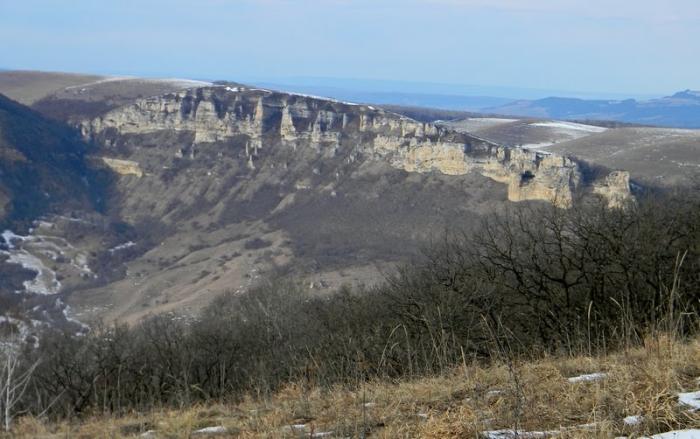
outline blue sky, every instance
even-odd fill
[[[484,85],[634,94],[666,94],[685,88],[700,89],[700,0],[269,0],[0,0],[0,67],[85,72],[241,80],[275,80],[293,77],[333,77]]]

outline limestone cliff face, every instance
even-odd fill
[[[593,183],[592,188],[594,193],[600,195],[608,201],[608,207],[615,208],[621,207],[633,200],[630,190],[630,174],[626,171],[613,171],[605,177]]]
[[[82,121],[81,130],[86,139],[97,141],[109,148],[113,133],[120,135],[139,135],[164,131],[189,133],[193,136],[190,153],[209,144],[244,140],[248,167],[254,170],[259,148],[313,148],[322,156],[333,157],[342,144],[353,143],[355,151],[347,160],[363,158],[389,161],[392,166],[411,172],[438,172],[450,175],[460,175],[475,172],[507,185],[509,200],[546,200],[563,207],[571,205],[575,192],[590,185],[593,192],[607,199],[611,205],[618,205],[630,197],[628,180],[620,173],[612,173],[600,182],[585,182],[578,164],[569,158],[520,149],[506,148],[472,136],[427,124],[371,107],[303,96],[239,87],[214,86],[193,89],[139,100],[132,104],[112,110],[95,119]],[[133,174],[142,173],[137,164],[130,164],[128,169],[112,159],[119,173]],[[180,157],[189,151],[175,151]]]

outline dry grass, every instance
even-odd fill
[[[683,428],[700,427],[700,413],[690,411],[678,405],[676,393],[700,389],[700,340],[688,343],[679,343],[663,337],[647,341],[644,347],[605,357],[555,357],[526,362],[514,362],[511,367],[501,364],[481,365],[475,364],[457,368],[445,376],[390,382],[367,383],[355,389],[342,388],[305,390],[305,385],[290,385],[269,398],[247,398],[241,404],[197,406],[182,410],[163,410],[117,418],[95,417],[72,423],[47,424],[30,417],[20,419],[12,437],[80,438],[137,437],[147,430],[157,431],[152,437],[174,438],[189,437],[199,428],[222,425],[229,432],[222,437],[321,437],[313,434],[333,432],[329,437],[362,437],[363,432],[370,437],[393,438],[477,438],[485,430],[509,429],[557,431],[560,438],[613,437],[623,435],[632,437]],[[571,383],[565,378],[591,372],[604,372],[608,377],[598,381]],[[622,419],[631,415],[643,415],[643,422],[635,426],[624,425]],[[298,424],[304,424],[304,428],[293,428]]]

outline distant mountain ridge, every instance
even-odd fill
[[[520,100],[501,106],[490,107],[484,111],[492,113],[514,116],[560,119],[599,120],[607,120],[681,128],[700,128],[700,91],[685,90],[663,98],[641,101],[633,99],[621,100],[590,100],[561,97],[551,97],[535,100]]]

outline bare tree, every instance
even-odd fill
[[[26,391],[32,375],[38,364],[38,361],[28,366],[22,364],[18,350],[20,343],[18,339],[14,339],[3,343],[0,347],[0,412],[2,412],[4,429],[9,432],[13,419],[17,414],[17,408]]]

